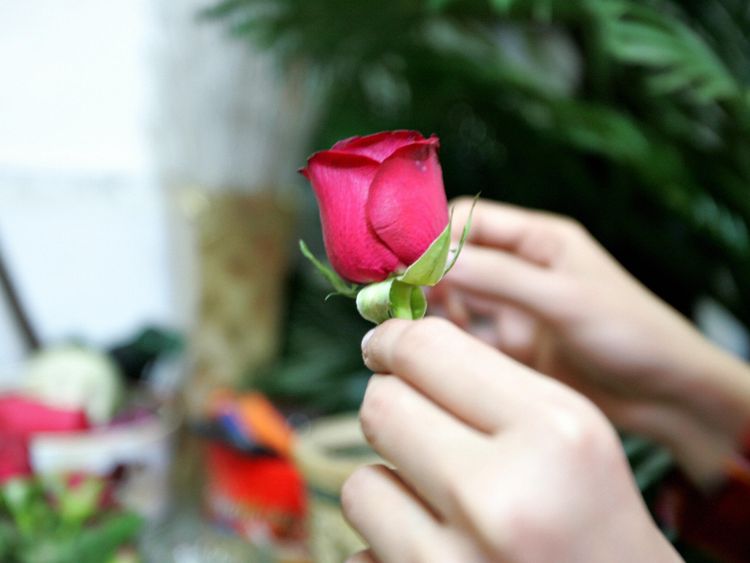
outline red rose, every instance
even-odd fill
[[[426,139],[416,131],[392,131],[338,141],[331,149],[316,153],[309,158],[307,167],[301,171],[311,182],[319,205],[325,246],[330,263],[343,279],[358,283],[380,282],[393,273],[400,272],[417,260],[448,225],[448,209],[437,152],[439,141],[435,136]]]

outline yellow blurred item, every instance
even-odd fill
[[[382,462],[367,444],[361,432],[357,416],[352,414],[320,419],[300,433],[294,447],[294,459],[308,486],[308,530],[311,555],[315,563],[339,563],[366,546],[360,538],[345,521],[340,508],[340,489],[347,478],[360,466]]]
[[[284,285],[290,254],[293,217],[291,209],[273,194],[249,194],[226,192],[214,192],[201,194],[202,205],[195,211],[194,226],[197,250],[196,276],[199,282],[196,321],[190,335],[190,346],[194,367],[192,379],[187,386],[187,401],[190,412],[201,412],[204,401],[216,388],[236,386],[272,360],[278,351],[281,315],[284,299]]]

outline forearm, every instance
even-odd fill
[[[741,452],[743,442],[750,431],[750,367],[709,342],[704,341],[685,351],[682,365],[674,367],[683,371],[684,386],[676,396],[676,400],[666,402],[663,406],[665,414],[663,418],[662,441],[668,446],[686,474],[696,483],[708,486],[722,478],[728,463]]]
[[[655,509],[661,524],[679,537],[685,544],[723,561],[738,562],[750,560],[750,542],[748,534],[750,519],[750,369],[740,361],[717,350],[705,356],[706,362],[696,362],[693,368],[703,370],[705,378],[695,377],[696,386],[692,390],[694,397],[688,406],[694,416],[685,417],[685,431],[675,427],[673,434],[677,439],[670,445],[682,471],[674,471],[664,483],[655,503]]]

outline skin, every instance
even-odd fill
[[[475,211],[470,245],[432,300],[443,305],[448,317],[471,333],[484,338],[515,359],[574,388],[592,400],[617,427],[649,437],[666,445],[687,474],[697,483],[708,487],[722,472],[726,459],[733,455],[750,422],[750,368],[708,341],[682,316],[651,293],[617,263],[580,225],[568,218],[482,201]],[[467,199],[456,203],[456,225],[463,225],[471,206]]]
[[[430,297],[454,323],[433,317],[420,321],[390,320],[367,335],[363,344],[363,358],[373,373],[360,413],[363,432],[372,446],[390,465],[363,468],[354,473],[342,490],[343,514],[371,548],[350,558],[352,562],[545,561],[674,561],[680,559],[654,525],[637,490],[612,424],[661,440],[698,484],[708,487],[715,482],[748,422],[750,395],[748,368],[704,340],[686,321],[632,278],[578,225],[567,219],[481,201],[475,211],[471,239],[456,267]],[[462,227],[470,203],[458,201],[454,224]]]

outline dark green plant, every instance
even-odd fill
[[[750,123],[750,12],[741,0],[672,1],[597,0],[446,0],[355,2],[348,0],[223,0],[203,14],[221,20],[235,36],[274,48],[286,65],[306,64],[325,85],[325,105],[314,148],[325,148],[341,137],[394,128],[413,128],[442,137],[441,157],[448,195],[473,194],[572,215],[585,224],[631,271],[662,297],[689,315],[697,298],[707,294],[723,304],[746,325],[750,325]]]
[[[362,363],[359,344],[363,335],[372,325],[365,321],[356,313],[353,300],[338,295],[324,301],[323,297],[330,292],[330,286],[316,273],[303,268],[292,276],[289,289],[290,302],[287,311],[285,343],[280,361],[265,372],[254,377],[255,386],[279,403],[303,409],[312,415],[351,411],[358,408],[370,375]]]
[[[98,563],[117,561],[117,553],[120,548],[134,542],[142,524],[142,518],[130,512],[102,508],[101,504],[106,482],[100,477],[86,477],[72,487],[67,478],[55,476],[14,478],[0,485],[0,561],[11,563]]]
[[[306,65],[326,87],[323,113],[312,149],[326,148],[339,138],[386,129],[411,128],[441,136],[441,157],[448,195],[473,194],[571,215],[580,220],[629,269],[659,295],[689,316],[698,297],[709,296],[721,303],[748,327],[750,323],[750,10],[745,0],[382,0],[375,2],[340,0],[222,0],[203,14],[223,21],[233,35],[274,49],[286,65]],[[280,367],[328,358],[328,368],[297,365],[293,386],[285,386],[285,369],[277,372],[272,391],[309,400],[322,380],[361,383],[361,374],[349,380],[344,372],[359,370],[357,341],[364,329],[348,325],[356,313],[341,309],[319,326],[305,315],[333,315],[330,309],[304,312],[296,296],[292,303],[287,354]],[[668,459],[648,445],[625,442],[647,498],[669,466]],[[336,385],[319,387],[333,410],[357,406],[351,395],[334,397]],[[317,373],[309,382],[303,377],[304,368]],[[320,330],[317,345],[308,330]],[[312,358],[306,344],[319,346]]]

